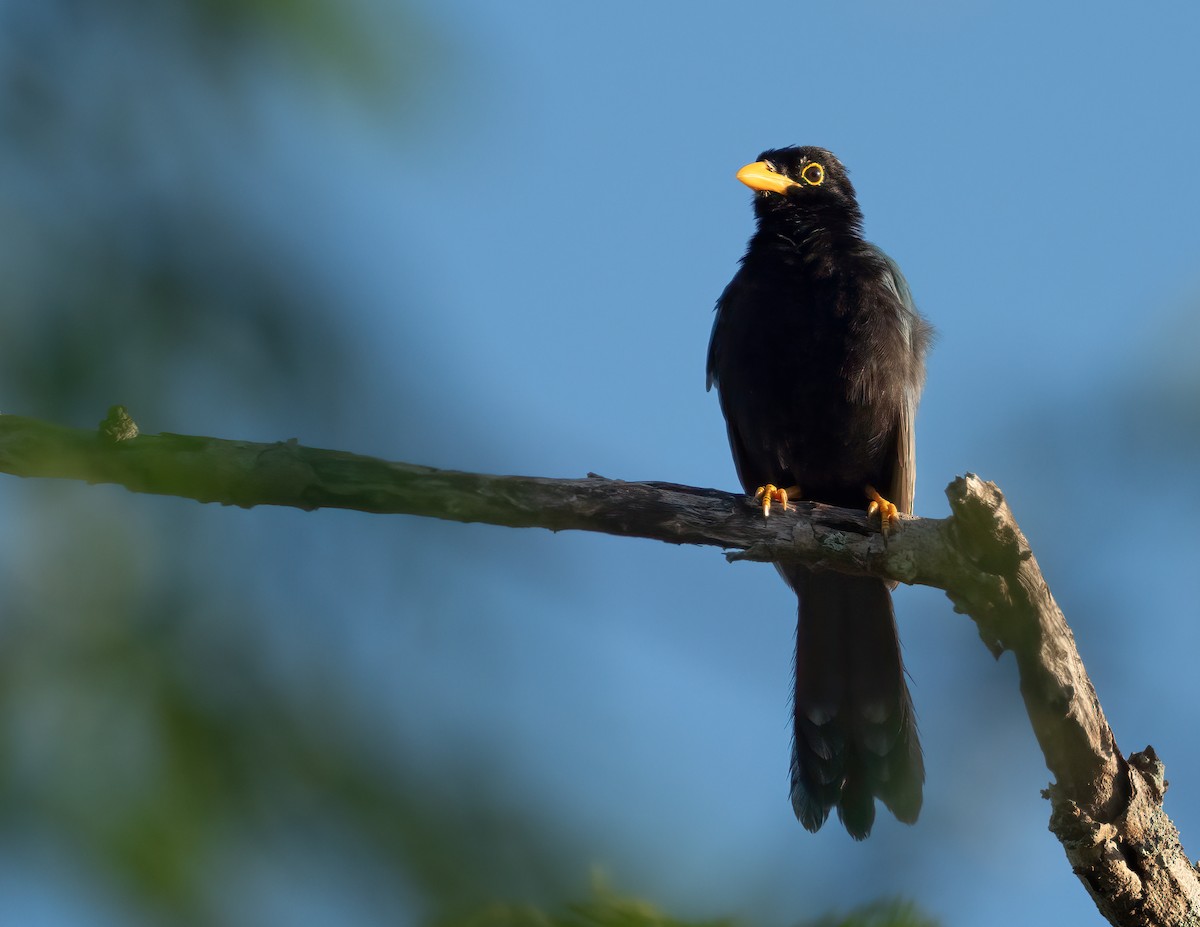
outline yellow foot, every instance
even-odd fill
[[[870,501],[867,511],[868,516],[879,513],[881,520],[881,532],[886,537],[891,526],[900,524],[898,507],[893,503],[883,497],[871,486],[866,486],[866,494]]]
[[[783,510],[787,511],[789,497],[799,495],[799,487],[794,487],[790,489],[783,489],[771,484],[767,484],[758,488],[754,494],[754,499],[762,503],[764,517],[769,517],[771,502],[780,502]]]

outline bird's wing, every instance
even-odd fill
[[[916,473],[915,434],[915,418],[917,399],[915,395],[905,395],[896,434],[896,458],[891,499],[902,513],[912,514],[914,503]],[[906,389],[906,394],[912,392]]]
[[[744,297],[747,288],[742,279],[743,270],[739,270],[717,300],[715,317],[708,351],[706,369],[706,388],[710,390],[715,385],[720,389],[719,371],[721,366],[721,353],[725,345],[723,334],[723,324],[727,321],[735,303]],[[754,465],[754,458],[748,451],[739,426],[738,417],[730,412],[725,406],[726,396],[722,393],[722,409],[725,415],[727,432],[736,472],[743,487],[750,491],[752,487],[763,485],[770,481],[770,477],[758,472],[761,468]]]
[[[724,307],[736,300],[737,296],[743,288],[740,280],[743,272],[740,268],[716,302],[714,322],[710,338],[706,367],[706,390],[710,390],[718,381],[717,370],[720,359],[722,326],[726,311]]]
[[[744,269],[739,269],[716,302],[716,316],[713,320],[713,333],[708,342],[708,362],[706,366],[708,389],[717,388],[721,396],[721,412],[725,414],[725,429],[730,437],[730,449],[733,455],[733,465],[743,489],[751,493],[754,488],[770,482],[773,477],[772,473],[764,472],[764,466],[747,447],[742,431],[742,422],[735,409],[727,405],[729,397],[721,381],[721,353],[727,346],[728,341],[725,330],[730,318],[737,315],[737,305],[746,298],[749,288],[744,279]]]
[[[917,311],[909,286],[896,262],[880,249],[871,244],[871,249],[881,261],[885,269],[884,282],[898,300],[901,311],[902,330],[907,355],[911,360],[912,367],[904,378],[898,420],[896,424],[895,454],[890,498],[903,513],[911,514],[913,510],[916,478],[915,423],[917,408],[924,379],[924,357],[930,336],[930,328]]]

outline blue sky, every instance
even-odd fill
[[[1176,786],[1166,801],[1194,854],[1200,828],[1200,753],[1193,740],[1196,536],[1183,488],[1194,482],[1195,422],[1168,420],[1155,396],[1195,403],[1200,185],[1194,116],[1200,9],[1182,2],[1138,9],[1102,2],[1080,12],[1028,2],[822,5],[450,3],[422,10],[446,51],[445,69],[427,68],[419,117],[402,132],[378,124],[317,87],[263,83],[246,105],[256,130],[252,157],[213,129],[226,195],[331,302],[360,349],[356,414],[313,422],[300,403],[273,420],[195,400],[185,420],[142,423],[145,429],[271,440],[279,437],[453,469],[574,477],[588,473],[733,488],[736,484],[715,396],[704,392],[704,360],[714,301],[734,271],[752,227],[749,193],[732,175],[762,149],[796,143],[832,148],[852,172],[871,238],[900,262],[922,309],[939,331],[919,420],[917,514],[945,516],[943,486],[972,470],[1003,487],[1072,626],[1124,751],[1156,745]],[[868,843],[855,845],[836,825],[810,836],[793,820],[787,798],[787,704],[795,603],[770,567],[726,564],[718,552],[608,538],[326,513],[204,510],[203,530],[217,548],[229,530],[263,538],[260,595],[284,616],[311,612],[299,645],[278,617],[279,661],[293,671],[327,660],[377,706],[379,731],[405,730],[397,749],[433,766],[465,750],[487,758],[487,785],[553,810],[620,889],[648,895],[679,915],[743,915],[772,926],[890,894],[906,894],[946,924],[1101,923],[1047,828],[1046,771],[1023,713],[1011,659],[993,662],[970,626],[937,591],[900,589],[895,597],[929,769],[924,814],[912,829],[883,816]],[[126,506],[181,504],[129,496]]]

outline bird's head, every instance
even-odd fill
[[[797,221],[821,220],[822,225],[838,219],[855,228],[862,220],[854,189],[841,162],[828,150],[813,146],[794,146],[763,151],[755,162],[746,165],[737,172],[737,179],[756,191],[755,208],[760,220],[774,218]]]

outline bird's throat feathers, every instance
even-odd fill
[[[746,264],[791,266],[802,263],[810,268],[816,266],[831,270],[839,264],[839,256],[855,253],[863,243],[859,223],[824,223],[817,221],[806,221],[800,217],[760,216],[757,229],[750,241],[742,263]]]
[[[854,200],[832,203],[809,203],[799,206],[776,194],[757,194],[755,205],[757,229],[753,239],[761,239],[771,247],[775,247],[773,239],[793,242],[796,248],[837,248],[862,241],[862,213]]]

